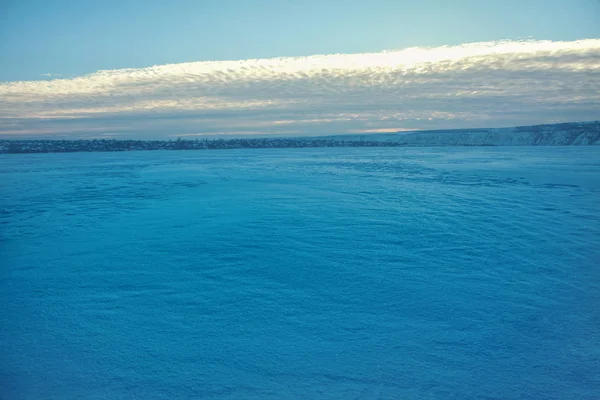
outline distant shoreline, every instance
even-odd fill
[[[63,140],[49,139],[0,139],[0,154],[102,152],[169,150],[257,149],[262,148],[317,148],[340,147],[433,147],[454,146],[458,147],[487,146],[579,146],[600,145],[600,120],[591,122],[567,123],[508,128],[439,130],[376,134],[322,136],[312,137],[272,137],[216,139],[138,140],[98,139]]]
[[[237,149],[282,148],[316,148],[339,147],[397,147],[406,146],[406,144],[389,142],[369,141],[352,141],[317,139],[316,140],[292,138],[258,138],[254,139],[175,140],[167,141],[119,140],[108,139],[80,140],[0,140],[0,154],[46,153],[97,152],[146,151],[167,150],[204,150]]]

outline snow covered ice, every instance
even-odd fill
[[[0,160],[0,313],[0,399],[431,399],[600,398],[600,147],[492,148],[346,148],[1,155]]]

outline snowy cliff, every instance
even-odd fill
[[[509,128],[419,131],[382,134],[346,135],[328,136],[328,139],[348,141],[376,141],[411,146],[522,146],[543,145],[552,146],[575,145],[600,145],[600,120],[591,122],[570,123],[516,127]]]

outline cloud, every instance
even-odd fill
[[[233,133],[238,134],[316,134],[354,132],[381,132],[390,130],[498,126],[551,122],[598,119],[600,107],[600,38],[566,42],[542,41],[507,41],[478,43],[430,48],[413,48],[375,53],[321,55],[301,57],[173,64],[145,68],[102,71],[74,78],[0,83],[0,135],[61,135],[87,137],[112,135],[121,137],[164,138],[172,136]]]
[[[45,77],[50,78],[52,77],[57,78],[62,77],[62,75],[61,74],[53,73],[43,73],[39,75]]]

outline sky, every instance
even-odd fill
[[[0,5],[0,137],[93,138],[123,138],[162,139],[222,135],[308,135],[398,131],[418,129],[493,127],[600,119],[600,0],[446,1],[358,0],[272,0],[70,1],[1,0]]]

